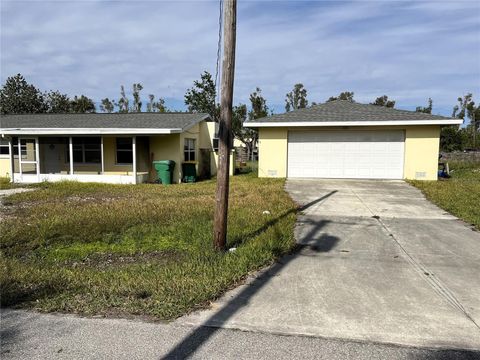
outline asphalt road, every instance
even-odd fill
[[[187,358],[196,359],[336,359],[417,359],[421,360],[480,359],[480,352],[442,349],[422,349],[364,342],[357,342],[298,336],[289,336],[205,327],[194,328],[172,324],[152,323],[121,319],[82,318],[69,315],[52,315],[23,311],[3,309],[1,323],[1,356],[2,360],[13,359],[181,359]]]

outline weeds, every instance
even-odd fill
[[[411,181],[412,184],[422,190],[428,199],[447,211],[473,225],[480,230],[480,164],[471,162],[450,162],[450,167],[453,171],[451,173],[451,178],[447,180],[431,181]]]
[[[36,191],[16,194],[9,197],[2,211],[9,214],[0,225],[0,280],[3,306],[34,308],[38,310],[126,316],[140,314],[162,319],[172,319],[192,310],[204,306],[240,281],[249,273],[271,263],[294,247],[293,230],[295,219],[295,206],[283,189],[283,179],[258,179],[252,173],[232,178],[229,210],[228,245],[237,247],[236,252],[216,253],[212,248],[212,224],[215,185],[213,181],[171,186],[85,184],[73,182],[41,183]],[[263,210],[269,210],[271,215],[262,215]]]

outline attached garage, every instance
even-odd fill
[[[328,131],[288,131],[288,160],[287,177],[292,178],[344,178],[403,179],[405,133],[401,130],[387,130],[383,131],[359,130],[332,130]]]
[[[315,178],[389,179],[437,180],[439,144],[441,126],[462,124],[462,120],[427,114],[341,100],[337,100],[310,107],[247,122],[243,126],[257,128],[259,132],[259,177]]]

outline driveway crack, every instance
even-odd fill
[[[438,295],[449,303],[453,307],[458,310],[480,330],[480,326],[464,307],[458,299],[453,291],[450,290],[442,281],[432,274],[432,272],[410,253],[407,250],[399,241],[388,226],[382,221],[381,217],[376,214],[351,187],[350,190],[355,196],[368,210],[371,214],[372,218],[376,219],[389,236],[396,244],[400,249],[408,262],[413,268],[433,289]]]

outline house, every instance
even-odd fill
[[[440,128],[444,125],[461,124],[463,120],[416,112],[395,109],[341,100],[337,100],[290,112],[245,122],[245,126],[259,129],[259,177],[315,178],[403,179],[437,180]]]
[[[0,176],[9,176],[13,182],[28,183],[47,181],[74,180],[86,182],[123,183],[140,183],[154,180],[156,175],[151,162],[157,160],[173,160],[176,164],[174,170],[174,183],[182,182],[182,164],[187,163],[194,164],[198,175],[215,175],[218,157],[214,150],[213,145],[217,124],[210,121],[208,114],[194,113],[115,113],[113,114],[40,114],[6,115],[0,117]],[[229,172],[233,174],[233,164]],[[232,154],[231,163],[235,163]]]

